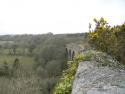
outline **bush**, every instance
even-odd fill
[[[74,77],[75,74],[78,66],[79,62],[83,61],[83,57],[84,58],[82,54],[77,54],[74,59],[73,61],[68,61],[67,64],[68,68],[65,70],[64,70],[59,82],[57,83],[54,89],[53,94],[71,94],[72,89],[72,85]]]
[[[6,77],[4,76],[9,77],[10,76],[8,63],[5,61],[4,61],[3,65],[0,69],[0,76],[3,76]]]
[[[88,33],[89,44],[97,50],[108,53],[109,54],[114,57],[121,62],[125,64],[125,23],[124,23],[121,25],[119,25],[112,27],[109,25],[108,25],[107,21],[103,18],[98,19],[100,20],[94,19],[95,25],[96,25],[94,30],[90,30],[92,31]]]

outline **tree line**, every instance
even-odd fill
[[[10,89],[10,87],[7,87],[8,82],[4,82],[6,89],[6,90],[3,89],[3,91],[7,93],[4,94],[17,94],[16,92],[23,94],[52,94],[52,93],[54,86],[58,81],[64,69],[67,68],[66,61],[67,63],[67,56],[66,58],[65,48],[66,44],[73,42],[83,41],[83,34],[63,34],[55,35],[51,33],[47,33],[49,34],[35,35],[10,35],[0,36],[1,48],[0,50],[4,52],[2,53],[0,53],[0,55],[5,57],[7,56],[11,57],[15,58],[14,60],[13,64],[9,64],[10,62],[11,61],[5,62],[4,62],[3,66],[0,66],[2,69],[0,72],[1,72],[0,81],[3,76],[7,78],[8,78],[8,74],[10,77],[9,82],[12,87],[14,87],[14,90]],[[29,58],[29,57],[33,59],[33,64],[28,65],[28,66],[23,63],[22,57]],[[18,87],[18,83],[17,84],[14,82],[19,82],[19,83],[23,85],[20,87]],[[7,72],[7,75],[2,75],[2,73],[6,74]],[[3,88],[2,86],[0,83],[0,87]],[[29,90],[29,88],[32,88],[32,90]],[[19,58],[17,60],[15,57]],[[26,66],[28,68],[23,68]],[[29,67],[31,67],[32,66],[31,70]],[[27,61],[24,62],[27,63]],[[17,87],[14,86],[17,85]],[[2,93],[1,90],[0,93]],[[2,43],[4,42],[5,44]],[[18,89],[21,88],[20,90]]]

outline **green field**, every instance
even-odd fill
[[[19,59],[19,63],[23,66],[23,68],[27,69],[31,69],[34,62],[33,58],[28,56],[18,56],[4,55],[0,55],[0,67],[2,67],[4,62],[7,62],[9,66],[10,67],[11,67],[15,59],[18,58]]]
[[[32,68],[33,66],[34,61],[32,57],[26,56],[17,56],[5,55],[1,55],[0,58],[0,68],[4,67],[3,66],[3,62],[7,61],[6,62],[8,63],[8,67],[9,67],[11,73],[11,69],[13,69],[13,67],[12,67],[15,60],[17,57],[19,60],[19,62],[22,67],[20,71],[17,71],[18,77],[14,78],[15,77],[9,78],[5,76],[1,76],[0,79],[0,94],[20,94],[19,92],[21,92],[21,94],[37,94],[35,93],[40,94],[40,92],[38,91],[41,91],[37,89],[40,88],[39,85],[38,81],[37,80],[38,77],[37,77]]]
[[[14,41],[0,41],[0,45],[10,44],[14,44]]]

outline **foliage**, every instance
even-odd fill
[[[5,60],[3,64],[3,65],[0,69],[0,74],[1,78],[2,76],[6,77],[4,76],[9,77],[9,67],[7,62]]]
[[[71,94],[73,80],[74,78],[74,76],[76,72],[79,62],[83,61],[83,55],[81,54],[77,54],[74,58],[74,60],[72,61],[68,61],[67,64],[68,67],[65,71],[64,70],[59,82],[57,83],[53,92],[53,94]]]
[[[64,71],[63,74],[63,75],[59,83],[58,82],[55,88],[54,94],[70,94],[71,92],[71,85],[75,71],[76,71],[76,63],[74,62],[72,62],[73,63],[68,65],[70,65],[70,68]],[[71,63],[71,62],[70,62],[70,63]]]
[[[41,87],[39,82],[41,81],[38,79],[40,79],[30,67],[32,66],[32,62],[33,62],[31,58],[27,57],[18,57],[18,60],[13,56],[9,56],[5,57],[6,56],[1,56],[1,61],[4,61],[2,65],[0,67],[1,67],[0,74],[0,94],[16,94],[20,93],[23,94],[41,94]],[[13,71],[13,76],[11,72]],[[21,62],[22,68],[20,65]],[[18,61],[19,59],[21,61]],[[44,94],[43,92],[42,94]],[[6,59],[8,60],[5,60]]]
[[[7,75],[6,77],[0,76],[0,81],[2,84],[0,83],[0,94],[15,94],[19,93],[24,94],[52,94],[53,88],[55,84],[59,79],[62,72],[67,66],[65,62],[67,61],[67,59],[65,53],[65,45],[71,42],[75,42],[82,41],[83,39],[83,34],[60,34],[54,35],[51,33],[47,33],[49,34],[35,35],[10,35],[0,36],[0,62],[3,62],[6,61],[7,63],[2,64],[2,68],[9,72],[11,75],[10,79],[8,79]],[[18,58],[18,60],[14,60],[17,58]],[[2,74],[4,72],[2,69]],[[1,63],[0,63],[0,67],[1,67]],[[3,83],[4,86],[2,86]],[[8,65],[8,69],[7,67]]]
[[[29,74],[26,73],[26,75],[29,75],[29,77],[23,76],[25,75],[15,78],[8,79],[4,77],[0,77],[0,94],[21,94],[19,93],[24,94],[45,94],[40,92],[41,88],[39,84],[39,82],[38,78],[39,80],[38,76],[37,76],[33,73],[27,73]],[[21,73],[25,73],[26,72],[21,72]]]
[[[94,30],[92,30],[88,33],[88,37],[90,45],[96,49],[101,51],[106,52],[114,57],[121,62],[125,64],[125,48],[124,50],[125,46],[125,23],[124,23],[121,25],[119,25],[112,27],[109,25],[108,25],[107,21],[103,18],[98,19],[100,20],[94,19],[95,25],[96,25]]]

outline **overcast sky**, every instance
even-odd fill
[[[93,21],[93,18],[98,18],[102,16],[112,25],[123,24],[121,23],[125,22],[125,0],[0,0],[0,34],[40,34],[44,33],[51,32],[55,34],[60,33],[70,33],[87,32],[88,30],[88,23]]]

